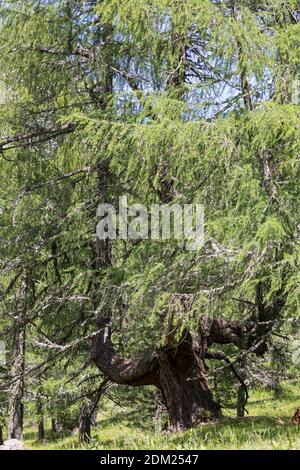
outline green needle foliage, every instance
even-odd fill
[[[300,3],[295,0],[151,0],[44,0],[4,1],[0,2],[0,79],[5,87],[5,102],[0,106],[0,339],[7,342],[7,367],[0,370],[2,409],[6,407],[12,380],[19,309],[25,308],[26,344],[23,401],[32,414],[39,396],[44,415],[58,419],[66,408],[71,415],[80,413],[76,407],[91,391],[96,393],[104,378],[90,362],[91,339],[95,336],[97,317],[110,314],[114,344],[121,356],[134,358],[163,346],[169,306],[173,295],[186,294],[191,299],[190,308],[180,325],[181,331],[195,329],[200,315],[243,320],[257,318],[262,304],[269,313],[265,320],[274,323],[273,333],[267,337],[268,349],[265,365],[272,372],[272,354],[289,346],[297,331],[300,296],[300,207],[300,129],[299,124],[300,104]],[[110,245],[110,263],[97,263],[96,210],[100,202],[116,204],[121,195],[127,195],[129,203],[156,204],[203,204],[205,208],[205,245],[197,251],[187,251],[183,242],[176,240],[113,241]],[[231,400],[237,382],[223,369],[212,387],[226,389]],[[128,397],[128,390],[113,388],[109,398]],[[231,345],[222,349],[234,361],[239,352]],[[286,351],[279,359],[291,366],[291,354]],[[209,373],[213,383],[214,369],[224,362],[213,361]],[[24,299],[20,294],[24,278],[27,290]]]

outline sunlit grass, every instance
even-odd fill
[[[143,417],[140,421],[136,413],[130,416],[120,409],[106,407],[99,415],[98,427],[93,429],[93,436],[89,445],[85,446],[79,445],[77,435],[62,435],[54,439],[49,432],[45,443],[37,442],[35,429],[27,428],[25,434],[25,442],[28,449],[76,449],[80,448],[109,450],[136,449],[166,449],[170,450],[213,449],[272,449],[277,450],[300,449],[300,427],[290,424],[290,419],[294,411],[300,404],[299,389],[297,385],[291,387],[285,386],[282,398],[274,400],[272,393],[261,390],[253,391],[247,407],[249,414],[246,418],[234,418],[234,411],[224,410],[226,416],[219,422],[215,424],[205,424],[185,432],[169,434],[160,432],[158,423],[150,419],[146,423]]]

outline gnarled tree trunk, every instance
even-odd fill
[[[221,412],[220,406],[215,401],[208,383],[205,364],[200,352],[197,341],[195,341],[191,334],[187,333],[181,343],[174,351],[170,350],[161,350],[157,352],[158,362],[158,386],[161,391],[167,410],[170,424],[169,428],[173,430],[179,430],[188,428],[208,418],[216,418],[220,416]]]
[[[136,360],[123,359],[116,354],[111,340],[110,323],[110,317],[99,317],[98,322],[99,331],[93,342],[92,354],[95,362],[99,369],[115,383],[137,386],[146,385],[154,385],[161,391],[168,412],[170,429],[181,429],[188,428],[207,418],[215,418],[221,415],[219,404],[215,402],[207,380],[206,371],[204,360],[208,352],[208,348],[214,343],[223,344],[232,343],[241,348],[249,346],[249,342],[255,337],[256,323],[249,321],[228,321],[202,316],[199,320],[199,326],[197,331],[193,333],[187,330],[183,331],[179,341],[175,339],[174,332],[166,331],[163,346],[149,355]]]

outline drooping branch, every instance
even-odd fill
[[[73,131],[76,126],[72,123],[62,125],[54,126],[50,128],[45,128],[37,129],[27,133],[21,134],[16,134],[0,141],[0,152],[4,153],[3,152],[13,148],[24,147],[48,141],[61,135],[67,134]]]
[[[51,48],[41,45],[33,45],[27,48],[17,49],[15,48],[10,51],[11,53],[20,52],[31,52],[35,53],[46,54],[57,57],[66,59],[72,57],[78,58],[79,62],[84,64],[89,61],[93,62],[101,59],[102,65],[108,69],[110,73],[114,73],[125,79],[134,91],[142,91],[138,83],[139,81],[144,82],[150,82],[147,78],[140,75],[127,70],[122,70],[104,61],[102,56],[99,53],[98,49],[94,47],[89,49],[89,48],[78,47],[72,50],[66,49],[55,49]]]
[[[23,199],[26,195],[36,190],[44,187],[53,185],[60,182],[78,175],[86,174],[88,175],[97,170],[92,167],[84,167],[64,174],[47,181],[38,183],[24,187],[20,192],[16,199],[14,201],[15,208]],[[80,179],[76,181],[82,181]]]

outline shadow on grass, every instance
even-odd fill
[[[69,449],[86,448],[111,450],[116,449],[148,449],[152,448],[161,449],[201,449],[270,448],[286,449],[294,448],[299,440],[299,427],[289,423],[288,417],[283,418],[259,416],[240,418],[224,418],[219,422],[208,424],[204,424],[181,433],[154,433],[149,425],[148,432],[138,432],[140,428],[135,426],[132,422],[122,429],[123,421],[121,413],[116,417],[106,420],[98,424],[98,429],[94,429],[93,438],[90,445],[83,446],[78,442],[78,438],[65,433],[54,435],[49,432],[44,443],[37,443],[36,438],[36,433],[30,432],[25,435],[25,439],[35,439],[32,443],[34,448],[47,448],[47,444],[51,448]]]
[[[97,428],[102,429],[108,428],[112,425],[126,425],[130,427],[136,427],[140,429],[148,430],[154,428],[154,422],[151,427],[151,417],[147,416],[141,416],[139,412],[133,412],[127,413],[129,412],[118,412],[115,416],[106,418],[101,420],[97,422]]]
[[[179,447],[184,446],[189,438],[195,445],[198,441],[201,445],[207,445],[207,448],[220,448],[226,444],[226,447],[231,445],[239,448],[247,447],[251,448],[252,443],[262,443],[269,448],[273,448],[277,443],[287,447],[292,446],[299,436],[299,428],[290,424],[289,417],[276,417],[254,416],[255,417],[235,418],[225,418],[214,424],[200,426],[172,437],[172,443]]]
[[[110,417],[104,416],[97,424],[92,433],[93,437],[90,445],[82,446],[78,441],[78,436],[73,433],[61,433],[53,434],[51,430],[46,431],[46,442],[40,444],[37,440],[37,434],[30,429],[24,434],[25,440],[31,440],[32,448],[54,448],[67,449],[86,448],[111,450],[116,449],[166,449],[170,450],[177,449],[253,449],[299,449],[300,441],[299,431],[300,427],[290,424],[290,417],[298,401],[299,393],[286,393],[277,400],[269,396],[265,398],[259,394],[249,401],[249,409],[250,415],[244,418],[230,417],[225,417],[214,423],[207,423],[180,433],[171,433],[157,432],[158,423],[138,410],[124,410]],[[277,403],[274,409],[273,403]],[[273,414],[278,412],[279,416]],[[260,415],[261,411],[265,415]]]
[[[45,437],[44,441],[55,442],[57,442],[63,439],[71,437],[74,434],[70,431],[63,431],[55,433],[54,434],[52,430],[45,430]],[[27,441],[33,441],[37,443],[39,443],[38,438],[37,431],[28,430],[23,433],[24,440]]]

